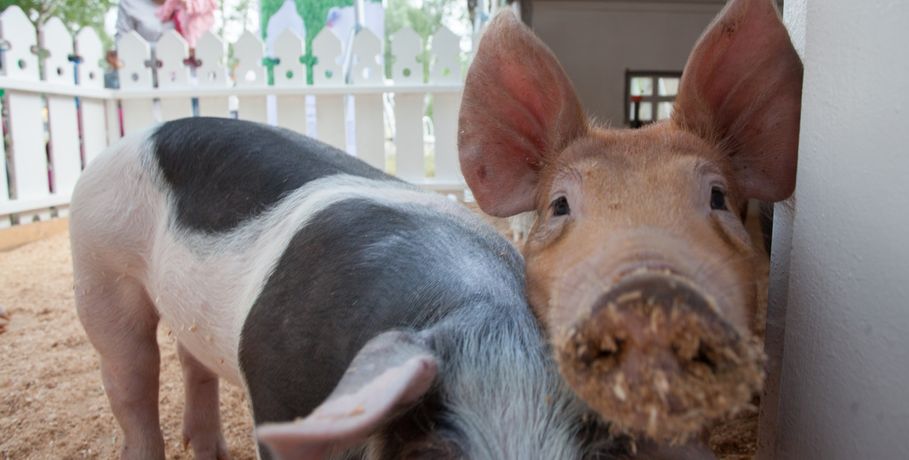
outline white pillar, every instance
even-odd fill
[[[909,53],[905,52],[909,35],[909,2],[886,0],[787,0],[786,13],[801,14],[798,22],[804,33],[793,32],[804,56],[805,74],[798,183],[791,209],[779,205],[775,233],[782,247],[774,251],[776,274],[772,280],[771,311],[785,305],[785,334],[774,450],[762,450],[765,458],[819,459],[909,458],[909,243],[909,102]]]

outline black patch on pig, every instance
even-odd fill
[[[155,158],[175,205],[175,221],[178,226],[198,231],[213,233],[229,231],[241,223],[266,211],[289,193],[311,181],[326,176],[342,173],[376,179],[397,180],[334,147],[292,131],[251,122],[222,118],[195,117],[163,123],[152,135]]]
[[[242,330],[239,355],[240,366],[248,386],[256,424],[287,421],[307,415],[328,397],[359,350],[371,339],[381,333],[392,329],[419,331],[431,327],[456,310],[475,309],[475,324],[461,324],[451,334],[462,334],[469,328],[490,328],[491,334],[500,328],[528,327],[532,336],[535,323],[523,297],[523,263],[515,250],[492,230],[424,207],[390,207],[365,199],[351,199],[334,204],[313,216],[310,223],[294,236],[249,313]],[[459,339],[439,339],[433,347],[444,363]],[[411,413],[426,417],[436,412],[433,408],[417,406]],[[430,393],[422,404],[439,404]],[[392,443],[390,450],[405,447]],[[395,426],[411,426],[399,420]]]

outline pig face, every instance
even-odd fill
[[[628,428],[659,438],[666,432],[671,437],[700,428],[704,418],[715,418],[747,402],[762,382],[760,345],[749,332],[756,313],[755,253],[737,213],[744,201],[733,183],[727,181],[727,166],[715,148],[691,135],[661,125],[639,132],[596,132],[566,148],[561,159],[541,181],[537,209],[538,218],[525,247],[529,299],[539,317],[546,323],[563,372],[579,394],[606,416]],[[690,417],[694,410],[703,417]]]
[[[575,392],[604,417],[622,429],[661,440],[681,440],[697,433],[712,421],[746,406],[763,381],[763,354],[752,331],[757,314],[754,251],[739,215],[749,197],[773,202],[789,196],[793,189],[799,126],[802,68],[772,0],[732,0],[699,41],[686,66],[672,120],[640,130],[602,129],[588,121],[566,75],[550,51],[509,13],[500,14],[488,28],[468,76],[460,119],[459,144],[462,169],[483,211],[502,217],[532,210],[538,215],[525,247],[528,298],[539,319],[546,325],[562,373]]]

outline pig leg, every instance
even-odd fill
[[[197,360],[182,345],[178,345],[178,355],[182,366],[185,389],[185,402],[183,426],[183,442],[184,448],[191,444],[196,459],[228,460],[229,456],[227,446],[221,430],[219,410],[218,377]]]
[[[116,273],[90,272],[81,269],[76,259],[76,301],[79,317],[91,342],[100,355],[102,380],[113,413],[123,431],[124,437],[120,458],[125,459],[164,459],[164,443],[159,421],[158,395],[159,385],[159,351],[156,339],[156,331],[159,318],[143,287],[132,279]]]

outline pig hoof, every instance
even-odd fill
[[[215,436],[192,436],[184,434],[182,438],[183,449],[186,450],[191,446],[193,451],[194,458],[198,460],[231,460],[224,437],[220,433]]]
[[[588,314],[575,322],[575,326],[556,338],[557,357],[562,373],[578,395],[622,431],[643,435],[658,441],[685,441],[698,433],[706,424],[750,407],[751,396],[762,388],[764,356],[759,342],[743,339],[739,332],[722,318],[714,300],[682,277],[664,273],[645,273],[627,278],[608,291]]]

